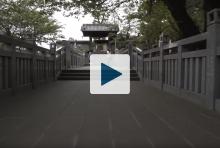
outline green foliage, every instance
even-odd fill
[[[64,1],[60,0],[59,2],[53,2],[53,0],[47,0],[47,4],[48,4],[52,6],[57,6],[60,8],[62,8],[67,11],[66,12],[65,15],[68,16],[74,16],[90,14],[94,17],[94,23],[105,23],[109,22],[109,18],[116,14],[115,16],[118,18],[117,12],[120,7],[124,4],[131,3],[136,3],[140,0],[67,0],[69,1],[62,0]]]
[[[165,4],[161,1],[156,2],[152,4],[145,1],[139,7],[138,13],[132,15],[133,18],[137,18],[140,20],[140,24],[139,28],[140,32],[139,42],[145,44],[150,49],[153,44],[157,44],[158,42],[159,37],[162,32],[170,37],[170,39],[174,40],[178,39],[180,35],[179,32],[179,31],[173,18]]]
[[[61,27],[57,24],[56,20],[52,19],[52,15],[54,11],[54,8],[50,7],[47,6],[49,5],[44,5],[44,1],[42,0],[15,0],[17,1],[11,0],[1,0],[0,3],[0,30],[7,34],[7,35],[16,37],[21,38],[25,40],[31,40],[35,42],[47,42],[47,41],[56,39],[56,38],[60,36],[58,34]]]
[[[151,48],[153,44],[159,43],[158,42],[159,37],[162,32],[169,36],[171,40],[177,40],[181,38],[187,31],[180,27],[180,23],[179,22],[181,18],[178,18],[179,20],[173,18],[173,13],[176,11],[170,11],[171,9],[178,10],[178,3],[176,3],[170,7],[167,7],[168,4],[173,4],[174,0],[76,0],[62,1],[55,3],[50,0],[46,0],[52,5],[58,5],[62,6],[65,10],[70,11],[69,15],[77,15],[82,14],[84,15],[89,13],[95,18],[93,23],[118,23],[121,29],[121,34],[126,37],[127,41],[131,37],[136,40],[136,43],[141,44],[146,48]],[[197,26],[199,26],[200,31],[202,31],[206,28],[204,27],[205,21],[203,7],[204,3],[202,2],[205,0],[182,0],[186,2],[186,10]],[[125,15],[121,16],[121,9],[125,10],[124,11]],[[171,7],[175,6],[175,8]],[[136,35],[136,37],[133,36]]]
[[[4,0],[0,0],[0,30],[9,35],[25,39],[33,39],[38,42],[54,39],[58,36],[60,26],[57,24],[56,20],[52,19],[52,14],[56,11],[66,10],[65,13],[66,16],[74,16],[90,14],[94,17],[94,23],[118,23],[121,27],[121,33],[127,40],[130,38],[135,39],[138,44],[143,44],[144,47],[149,48],[158,42],[159,36],[162,32],[167,35],[173,40],[178,40],[181,36],[181,30],[177,26],[177,24],[168,8],[164,3],[165,0],[67,0]],[[193,19],[195,23],[203,32],[204,28],[204,22],[203,0],[186,0],[187,2],[186,8],[189,14]],[[125,15],[121,16],[121,10],[123,10]]]
[[[189,15],[190,15],[195,23],[199,28],[202,33],[204,31],[206,27],[205,25],[206,17],[203,16],[206,16],[204,9],[204,5],[203,7],[204,4],[203,0],[187,0],[186,7],[187,10]]]
[[[127,15],[123,21],[124,23],[122,31],[123,34],[132,34],[127,32],[134,32],[134,31],[131,26],[135,26],[133,28],[138,28],[138,33],[139,35],[135,37],[132,37],[135,43],[144,48],[152,48],[153,45],[158,44],[159,37],[161,33],[168,35],[170,39],[174,41],[179,39],[182,37],[182,33],[177,24],[170,11],[166,5],[165,6],[164,0],[142,0],[144,1],[140,1],[139,5],[136,5],[138,8],[137,12],[133,11],[135,6],[131,6],[130,8],[128,4],[125,9],[126,10],[125,12]],[[196,25],[198,26],[201,32],[205,30],[205,20],[203,6],[203,0],[187,0],[186,3],[186,9],[189,15],[193,20]],[[129,4],[129,0],[125,3]],[[138,24],[137,22],[138,19]]]

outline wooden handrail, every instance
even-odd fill
[[[8,44],[12,44],[18,46],[20,46],[25,48],[32,49],[34,48],[38,51],[44,52],[48,52],[50,50],[42,47],[40,47],[36,45],[34,45],[25,41],[21,39],[18,39],[4,35],[1,35],[0,33],[0,42],[6,43]]]

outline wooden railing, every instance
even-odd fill
[[[205,84],[207,52],[206,45],[206,33],[194,37],[188,38],[188,43],[184,40],[179,41],[171,44],[162,46],[162,47],[149,50],[143,52],[142,59],[139,59],[139,61],[143,59],[143,63],[144,63],[143,67],[141,66],[143,70],[139,72],[144,76],[142,77],[148,81],[152,81],[153,84],[158,87],[163,87],[163,89],[175,88],[179,88],[188,91],[201,95],[205,95],[206,93]],[[192,42],[193,38],[199,39],[193,43]]]
[[[133,49],[132,60],[133,58],[133,67],[138,73],[144,82],[160,89],[166,91],[188,98],[200,98],[194,101],[204,104],[208,105],[207,95],[208,97],[207,87],[209,87],[207,83],[208,77],[207,62],[209,49],[207,47],[207,33],[202,34],[167,45],[162,45],[161,41],[161,47],[156,48],[147,50],[142,52]]]
[[[85,55],[83,54],[78,53],[69,47],[67,46],[65,47],[64,47],[60,49],[56,52],[56,75],[60,73],[62,70],[66,70],[70,69],[84,66],[86,62]]]
[[[205,106],[211,109],[216,110],[214,109],[220,110],[220,92],[217,90],[220,86],[220,42],[220,19],[219,15],[220,11],[219,9],[215,9],[208,14],[208,28],[207,32],[188,38],[172,43],[166,44],[161,40],[158,48],[151,49],[141,52],[132,47],[131,61],[132,60],[131,64],[134,69],[136,69],[143,80],[147,84],[152,85],[162,90],[178,95]]]
[[[51,80],[54,80],[55,68],[55,55],[50,53],[50,50],[25,42],[21,40],[12,38],[13,37],[8,37],[4,35],[0,35],[0,92],[3,92],[8,90],[12,90],[13,92],[17,89],[23,87],[32,87],[32,88],[36,87],[39,83]]]
[[[76,52],[70,48],[66,47],[56,51],[56,48],[51,50],[37,46],[19,39],[17,39],[3,35],[0,35],[0,94],[7,92],[12,91],[13,93],[20,88],[27,87],[35,88],[39,84],[47,81],[56,80],[56,79],[62,70],[83,66],[85,61],[84,56]]]

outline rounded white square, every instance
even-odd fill
[[[94,54],[90,56],[90,93],[93,94],[129,94],[130,92],[130,56],[126,54],[117,54],[113,55],[109,54]],[[106,72],[106,68],[108,68],[107,70]]]

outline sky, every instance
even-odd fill
[[[67,17],[63,16],[63,11],[59,12],[55,12],[55,14],[53,16],[54,20],[55,18],[59,24],[60,25],[64,27],[61,30],[60,34],[64,35],[65,38],[62,40],[69,40],[70,38],[76,40],[89,40],[89,38],[87,37],[83,37],[83,33],[81,31],[81,26],[84,24],[89,24],[93,23],[94,18],[89,14],[83,17],[84,16],[80,16],[79,19],[73,16]],[[124,14],[125,16],[124,10],[123,8],[117,11],[119,16],[122,17]],[[47,44],[43,44],[39,46],[42,46],[46,48],[49,48],[49,45]],[[119,24],[120,29],[122,29],[122,24],[119,23],[118,26]],[[112,21],[115,19],[113,18],[111,19],[114,19],[110,21]]]
[[[58,21],[59,24],[63,26],[62,32],[61,32],[65,37],[65,39],[73,38],[77,40],[86,40],[89,38],[83,38],[82,39],[83,35],[81,31],[81,26],[84,24],[89,24],[93,22],[93,17],[90,15],[86,15],[85,17],[81,17],[78,19],[73,16],[69,17],[64,17],[62,14],[62,12],[57,12],[54,14],[54,18]]]
[[[91,24],[93,21],[93,17],[91,15],[87,15],[78,19],[73,16],[67,17],[63,16],[63,13],[61,12],[56,12],[53,17],[55,19],[56,19],[59,24],[60,25],[64,27],[61,30],[60,34],[64,35],[65,38],[62,40],[69,40],[69,38],[73,38],[75,40],[90,40],[86,37],[83,37],[83,35],[81,31],[81,26],[84,24]],[[39,46],[41,46],[47,48],[49,48],[49,45],[47,44],[43,44]]]

